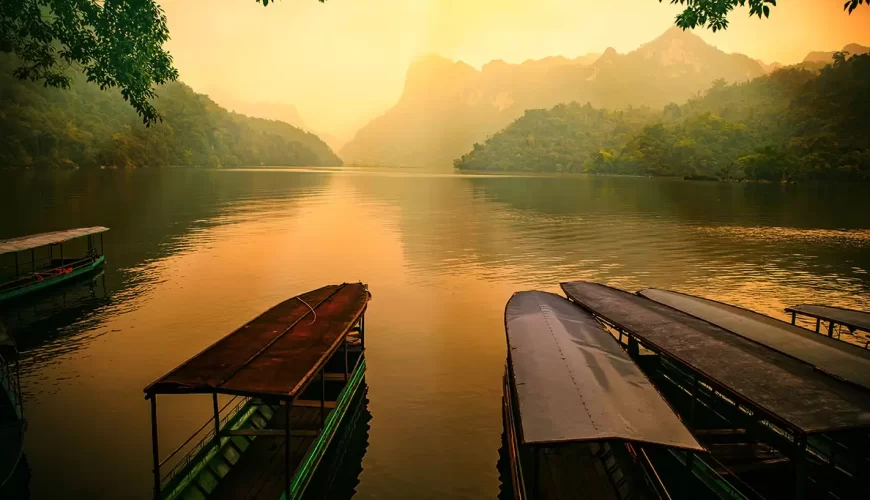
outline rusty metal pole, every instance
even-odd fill
[[[820,333],[820,318],[816,318],[816,322],[815,331],[816,333]]]
[[[156,394],[150,395],[151,413],[152,448],[153,462],[154,486],[154,496],[155,500],[159,500],[161,495],[160,488],[160,470],[158,444],[158,428],[157,417]]]
[[[791,314],[791,324],[794,325],[796,324],[796,312],[792,311]]]
[[[829,324],[828,332],[828,336],[831,338],[833,337],[834,323],[834,322],[832,319]]]

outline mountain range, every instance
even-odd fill
[[[694,34],[672,27],[658,38],[626,54],[620,54],[610,47],[600,56],[592,54],[575,59],[555,57],[515,64],[494,60],[478,70],[462,62],[455,62],[436,55],[429,55],[416,60],[408,70],[403,94],[392,108],[360,129],[354,138],[341,149],[339,154],[346,163],[364,165],[445,165],[523,114],[526,109],[547,108],[556,104],[575,101],[612,109],[643,106],[660,108],[671,102],[682,102],[706,89],[718,78],[733,82],[747,81],[772,69],[742,54],[728,54],[708,44]]]
[[[808,54],[801,63],[824,63],[826,64],[831,62],[835,53],[834,51],[813,51]],[[860,55],[870,52],[870,47],[860,45],[860,44],[854,43],[845,45],[841,50],[851,55]]]

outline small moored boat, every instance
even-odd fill
[[[102,265],[105,260],[103,249],[103,233],[110,229],[106,227],[97,226],[36,234],[22,237],[0,240],[0,256],[11,261],[4,263],[0,280],[0,302],[22,296],[69,280],[88,273]],[[86,247],[74,249],[69,241],[86,238]],[[96,235],[99,235],[99,251],[96,244]]]
[[[858,331],[870,334],[870,312],[816,304],[800,304],[786,308],[786,312],[791,314],[791,323],[795,325],[797,316],[805,316],[815,319],[815,332],[820,333],[822,320],[828,322],[827,335],[833,339],[835,327],[840,326],[845,327],[849,334],[854,335]],[[863,343],[864,348],[870,349],[870,342],[864,336]],[[840,338],[839,332],[836,338]]]
[[[364,392],[364,316],[370,296],[364,283],[327,286],[284,301],[239,328],[145,388],[146,399],[151,401],[154,496],[160,499],[296,499],[303,495],[346,415],[354,415]],[[160,458],[158,447],[157,396],[165,394],[212,394],[214,417],[164,459]],[[218,395],[231,396],[229,400],[220,407]]]
[[[598,325],[592,316],[564,298],[550,293],[532,291],[515,293],[507,303],[505,317],[508,353],[504,382],[503,413],[507,454],[514,498],[554,499],[581,498],[589,499],[696,498],[707,489],[693,463],[694,455],[705,451],[615,339]]]

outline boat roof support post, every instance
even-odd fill
[[[290,441],[291,425],[291,419],[290,415],[291,405],[290,401],[286,401],[285,404],[285,478],[285,494],[284,498],[288,500],[290,499],[291,489],[291,451],[290,453],[291,445]]]
[[[215,449],[219,451],[220,445],[220,418],[219,414],[220,412],[218,404],[218,397],[217,392],[213,392],[213,397],[214,427],[214,437]]]
[[[161,495],[160,488],[160,469],[158,445],[158,424],[157,417],[156,394],[149,395],[151,412],[152,451],[154,483],[154,499],[159,500]]]
[[[803,500],[805,497],[806,461],[805,457],[806,451],[807,439],[805,434],[800,434],[796,440],[796,450],[794,462],[795,464],[795,500]]]
[[[14,253],[15,265],[16,273],[16,277],[18,277],[20,276],[19,267],[19,263],[18,252],[16,252]]]
[[[104,248],[103,233],[100,233],[100,251],[101,255],[104,255]]]
[[[326,388],[325,379],[325,369],[326,365],[325,362],[320,371],[320,390],[321,394],[320,401],[320,426],[321,432],[324,428],[325,420],[325,392]]]

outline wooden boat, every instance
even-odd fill
[[[710,452],[708,457],[698,457],[737,488],[740,495],[756,498],[870,498],[870,485],[863,479],[870,460],[870,394],[863,387],[840,380],[793,356],[699,318],[638,295],[597,283],[572,282],[561,284],[567,296],[610,328],[623,346]]]
[[[0,257],[12,255],[12,262],[3,266],[4,272],[0,286],[0,302],[19,297],[72,279],[90,272],[102,265],[105,260],[103,252],[103,235],[109,228],[97,226],[36,234],[22,237],[0,240]],[[74,255],[69,241],[86,238],[86,248],[82,248],[78,254]],[[96,235],[100,236],[100,250],[96,249]],[[66,243],[66,256],[64,249]]]
[[[14,340],[9,336],[4,328],[0,324],[0,489],[11,478],[18,466],[23,456],[24,448],[24,433],[27,424],[24,420],[18,364],[18,353]]]
[[[589,499],[696,498],[708,490],[704,482],[721,480],[693,468],[694,456],[705,452],[649,381],[613,338],[596,323],[592,316],[564,298],[545,292],[516,292],[507,303],[505,317],[508,351],[502,409],[513,498],[556,499],[580,498]]]
[[[239,328],[145,388],[146,399],[151,401],[154,496],[160,499],[296,499],[302,497],[320,463],[347,416],[354,415],[364,392],[364,316],[370,296],[364,284],[354,283],[327,286],[284,301]],[[164,459],[159,458],[156,396],[164,394],[212,394],[214,417]],[[231,396],[221,407],[217,395]]]
[[[870,389],[870,351],[823,335],[816,334],[808,330],[750,310],[709,299],[671,291],[655,289],[644,289],[636,294],[710,323],[743,337],[810,364],[819,370],[841,379]]]

